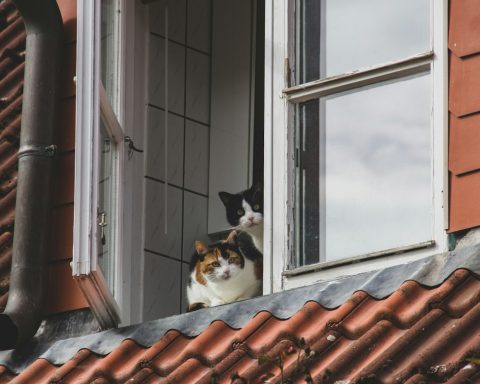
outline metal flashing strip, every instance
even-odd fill
[[[16,350],[0,352],[0,364],[17,373],[23,370],[38,358],[43,358],[56,365],[60,365],[71,359],[80,349],[87,349],[99,355],[106,355],[116,348],[124,339],[131,339],[143,346],[150,347],[170,330],[176,330],[187,336],[192,337],[199,335],[214,321],[222,321],[234,329],[240,329],[259,312],[267,311],[279,319],[288,319],[298,311],[306,302],[314,301],[329,309],[337,308],[350,298],[355,291],[364,291],[376,299],[382,299],[390,295],[405,281],[412,280],[429,287],[439,286],[457,269],[466,269],[480,276],[480,244],[476,245],[447,253],[428,257],[412,262],[348,277],[341,277],[337,279],[257,298],[151,321],[140,324],[59,341],[49,344],[30,343]]]

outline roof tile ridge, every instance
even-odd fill
[[[229,371],[240,361],[245,357],[250,357],[244,349],[240,348],[241,349],[235,349],[230,352],[226,357],[212,368],[211,374],[207,375],[198,381],[198,384],[210,384],[213,377],[220,379],[222,375]]]
[[[464,280],[459,283],[454,289],[447,293],[446,297],[442,300],[438,302],[431,302],[430,304],[432,308],[438,308],[442,310],[446,313],[452,318],[460,318],[462,317],[480,303],[480,279],[472,272],[468,271],[469,273]],[[466,286],[476,282],[478,282],[478,286],[476,290],[470,295],[469,300],[465,300],[464,302],[459,305],[459,309],[449,305],[451,301],[456,302],[455,297],[463,288],[467,288]]]
[[[3,41],[8,39],[9,37],[20,29],[24,29],[24,23],[22,18],[18,17],[19,13],[13,17],[9,18],[7,27],[0,31],[0,41]]]
[[[57,368],[48,378],[48,382],[60,382],[74,370],[80,366],[80,364],[90,357],[95,356],[93,357],[100,358],[87,349],[81,349],[69,360],[61,366],[57,366]],[[49,362],[49,364],[55,366],[55,365]]]
[[[0,80],[0,91],[4,91],[2,90],[7,87],[17,78],[21,77],[21,81],[23,82],[23,76],[25,67],[25,63],[23,61],[4,77]]]
[[[4,375],[7,376],[15,377],[18,376],[5,365],[1,364],[0,365],[0,382],[4,379],[3,377]]]
[[[0,143],[4,141],[14,142],[18,142],[18,136],[20,132],[21,124],[21,115],[17,115],[14,119],[9,122],[3,130],[1,130],[0,135]]]
[[[379,321],[384,320],[391,321],[398,329],[408,329],[427,313],[432,309],[437,308],[441,309],[451,317],[460,317],[452,312],[444,304],[464,283],[468,282],[473,273],[465,269],[457,269],[441,284],[434,287],[424,285],[414,280],[407,280],[395,291],[383,299],[377,299],[365,292],[368,296],[365,301],[371,299],[376,302],[369,311],[371,314],[363,321],[353,320],[356,314],[356,311],[362,309],[361,305],[349,314],[348,318],[336,325],[343,334],[350,338],[356,339]],[[397,312],[394,304],[403,305],[410,299],[409,294],[415,288],[432,293],[415,311],[411,311],[404,314]],[[346,320],[355,324],[352,330],[352,326],[348,327],[344,324]],[[469,308],[466,308],[462,314],[466,313]],[[390,304],[389,301],[395,301]],[[360,315],[360,319],[364,316]]]
[[[400,380],[403,381],[414,373],[415,367],[431,367],[434,357],[449,348],[455,340],[462,340],[458,336],[462,333],[462,329],[469,328],[474,324],[478,324],[480,317],[480,303],[474,309],[461,318],[457,319],[444,316],[447,314],[439,309],[434,309],[421,320],[397,339],[395,343],[386,348],[382,353],[382,361],[374,362],[362,370],[363,374],[385,371],[389,368],[386,362],[396,362],[397,367],[392,367],[391,373]],[[464,355],[480,352],[480,346],[478,346],[477,338],[467,334],[462,334],[463,338],[467,337],[467,342],[472,345]],[[411,359],[407,350],[415,347],[415,359]],[[443,332],[438,332],[438,326],[448,328]],[[420,341],[424,341],[422,344],[418,345]],[[427,337],[429,333],[431,337]]]
[[[22,95],[19,95],[16,99],[11,102],[5,109],[1,110],[0,111],[0,122],[4,121],[9,115],[15,112],[20,113],[21,111],[22,103],[22,99],[23,99]]]

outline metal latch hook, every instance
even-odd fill
[[[143,150],[136,147],[134,142],[132,138],[129,136],[125,136],[124,138],[124,142],[127,143],[129,148],[128,153],[128,157],[130,160],[131,156],[132,158],[133,152],[137,152],[141,153],[145,152]]]

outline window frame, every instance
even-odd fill
[[[143,198],[143,184],[136,179],[143,166],[143,154],[128,155],[127,147],[123,144],[126,136],[134,137],[136,147],[143,148],[143,130],[145,118],[144,105],[145,83],[135,79],[143,79],[146,41],[144,32],[146,17],[143,6],[137,1],[116,0],[120,8],[118,36],[118,95],[115,100],[118,118],[109,102],[100,81],[100,42],[101,2],[96,0],[83,0],[77,4],[76,112],[74,218],[74,236],[72,273],[102,328],[116,327],[119,323],[128,324],[141,321],[141,311],[143,294],[142,273],[143,263],[142,241],[143,235],[143,209],[138,209]],[[114,200],[115,208],[114,242],[112,252],[114,259],[114,281],[112,294],[101,271],[97,267],[97,227],[98,151],[99,124],[100,118],[110,126],[109,130],[116,143]],[[134,266],[132,254],[142,255]],[[133,293],[137,299],[132,299]],[[139,54],[134,55],[133,50]]]
[[[319,281],[381,268],[445,251],[447,247],[448,201],[447,145],[448,131],[447,99],[448,95],[448,69],[447,40],[448,0],[431,0],[432,52],[427,52],[405,59],[373,66],[366,69],[290,87],[291,70],[295,49],[295,27],[294,0],[266,0],[266,7],[265,146],[265,188],[264,275],[264,294],[304,285]],[[294,125],[293,114],[294,106],[299,102],[377,82],[382,78],[390,79],[421,72],[429,67],[431,71],[432,85],[432,140],[434,236],[435,244],[422,244],[418,247],[408,247],[336,261],[319,263],[307,266],[289,269],[289,261],[295,251],[294,240],[295,179],[294,156]]]

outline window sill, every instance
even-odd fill
[[[394,248],[377,252],[356,256],[344,259],[325,262],[299,267],[293,269],[287,270],[282,273],[282,277],[291,277],[339,267],[355,264],[366,261],[381,258],[383,257],[397,255],[413,251],[421,250],[435,247],[436,244],[434,240],[423,242],[401,247]]]

